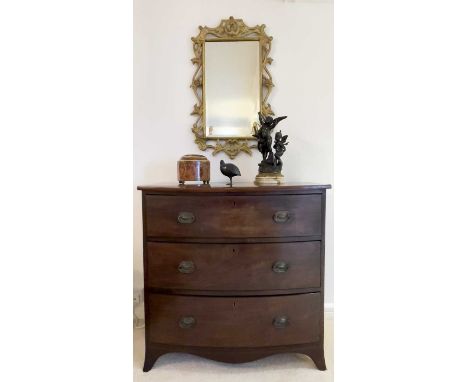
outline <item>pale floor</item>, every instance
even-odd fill
[[[247,382],[292,382],[296,381],[301,382],[313,381],[320,382],[333,382],[333,318],[326,315],[325,320],[325,358],[327,366],[327,371],[320,371],[315,368],[315,364],[307,356],[298,354],[284,354],[276,355],[252,362],[241,364],[228,364],[205,359],[197,356],[179,353],[172,353],[161,356],[156,362],[152,370],[144,374],[142,368],[144,360],[144,329],[134,329],[134,382],[152,381],[175,382],[232,382],[236,381]]]

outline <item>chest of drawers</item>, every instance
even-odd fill
[[[159,356],[171,352],[185,352],[224,362],[246,362],[278,353],[300,353],[308,355],[320,370],[326,369],[323,351],[324,236],[326,195],[329,185],[293,184],[260,187],[248,184],[237,184],[233,187],[212,184],[208,185],[138,186],[142,192],[144,256],[145,356],[144,371],[150,370]]]

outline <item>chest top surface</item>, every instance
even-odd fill
[[[201,184],[163,184],[165,183],[150,185],[138,186],[137,189],[151,194],[165,193],[186,194],[194,193],[209,194],[228,194],[232,193],[261,194],[267,193],[276,194],[293,194],[320,193],[332,186],[328,184],[306,183],[286,183],[279,185],[265,185],[259,186],[252,183],[234,183],[233,186],[226,185],[223,181],[219,183]]]

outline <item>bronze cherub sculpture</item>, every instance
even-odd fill
[[[275,142],[273,146],[275,150],[275,155],[274,153],[276,164],[276,166],[282,168],[282,167],[283,161],[282,163],[281,157],[284,153],[286,151],[286,147],[289,143],[290,142],[286,142],[288,135],[282,136],[282,132],[280,131],[275,133]]]
[[[271,134],[273,130],[281,120],[282,120],[288,117],[286,116],[279,117],[274,119],[270,116],[265,116],[258,112],[259,117],[260,127],[254,126],[254,132],[253,136],[258,140],[258,149],[262,154],[262,160],[259,164],[259,173],[255,179],[255,183],[259,185],[275,183],[278,184],[282,183],[284,176],[281,174],[283,162],[281,158],[286,150],[286,145],[290,142],[286,142],[288,135],[283,136],[281,130],[275,134],[275,141],[273,147]]]
[[[255,134],[252,135],[258,140],[258,149],[262,154],[264,162],[269,156],[273,157],[272,147],[272,141],[271,132],[276,126],[280,121],[287,118],[287,116],[284,116],[273,119],[271,116],[263,116],[259,111],[258,113],[260,124],[260,129],[255,129]]]
[[[254,132],[253,136],[258,140],[258,149],[262,154],[262,160],[259,164],[259,174],[274,174],[274,178],[281,176],[281,172],[283,163],[281,157],[286,150],[286,145],[290,142],[286,142],[288,135],[282,136],[281,130],[275,134],[275,142],[272,149],[272,140],[271,133],[272,131],[280,121],[287,118],[287,116],[278,117],[274,119],[270,116],[264,116],[259,112],[259,116],[260,128],[254,127]],[[273,153],[273,149],[275,149],[275,153]]]

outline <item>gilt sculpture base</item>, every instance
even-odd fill
[[[144,373],[150,371],[158,358],[167,353],[188,353],[220,362],[231,363],[241,363],[254,361],[266,357],[276,354],[287,353],[297,353],[306,355],[312,359],[319,370],[326,370],[326,366],[324,356],[323,345],[315,344],[305,344],[270,347],[248,348],[220,348],[206,347],[184,346],[161,344],[152,344],[146,347],[145,360],[143,368]]]
[[[259,186],[264,185],[280,184],[284,183],[284,176],[280,173],[259,173],[256,177],[254,183]]]

